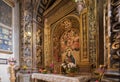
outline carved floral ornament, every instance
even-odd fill
[[[61,26],[62,26],[67,29],[68,29],[72,27],[72,22],[68,19],[64,19],[66,20],[62,21]]]

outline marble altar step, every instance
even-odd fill
[[[116,70],[109,70],[104,74],[104,78],[113,82],[120,82],[120,71]]]
[[[102,81],[105,82],[120,82],[120,79],[117,79],[113,78],[115,79],[111,78],[103,78]]]

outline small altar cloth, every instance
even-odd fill
[[[41,80],[49,82],[87,82],[90,78],[90,76],[85,75],[81,76],[81,75],[73,77],[63,76],[65,75],[51,74],[45,74],[37,73],[33,73],[32,76],[32,80],[33,78],[35,82],[37,82],[37,80]]]

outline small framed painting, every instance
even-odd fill
[[[7,59],[0,58],[0,64],[7,64],[7,62],[8,64]]]
[[[12,7],[13,7],[11,3],[12,3],[11,0],[0,0],[0,53],[12,53]]]

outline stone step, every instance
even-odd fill
[[[117,79],[113,78],[115,79],[111,78],[104,78],[103,77],[102,82],[120,82],[120,79]]]
[[[107,70],[109,71],[105,72],[104,77],[106,80],[110,80],[112,82],[120,82],[120,72],[117,70]]]

